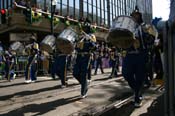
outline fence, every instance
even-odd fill
[[[27,64],[28,60],[28,56],[17,56],[17,63],[14,68],[15,72],[18,76],[24,76],[25,71]],[[38,60],[38,75],[47,74],[48,74],[49,67],[49,63],[48,65],[49,61],[47,60],[48,61],[44,60]]]

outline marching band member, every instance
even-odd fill
[[[10,48],[9,50],[5,52],[5,78],[9,81],[11,81],[15,79],[16,75],[14,72],[14,66],[16,62],[16,59],[14,54],[12,50]]]
[[[61,87],[64,88],[67,86],[67,80],[66,82],[67,72],[67,54],[62,53],[61,51],[57,50],[55,54],[53,67],[52,70],[52,78],[55,79],[55,74],[60,77],[61,83],[62,84]]]
[[[118,73],[118,65],[119,61],[118,63],[119,59],[118,54],[116,48],[114,47],[112,47],[111,51],[110,58],[112,62],[112,71],[109,77],[110,78],[117,77],[118,76],[117,71]]]
[[[61,88],[64,88],[68,85],[66,77],[67,77],[67,65],[68,55],[62,52],[58,49],[57,49],[53,52],[55,52],[53,56],[53,63],[51,71],[52,78],[55,79],[55,75],[59,76],[59,77],[61,80]],[[69,19],[69,16],[66,16],[64,19],[64,27],[65,29],[69,27],[70,25],[70,23],[68,19]]]
[[[36,37],[32,36],[30,39],[31,43],[30,46],[31,44],[30,49],[30,51],[28,61],[26,68],[25,75],[25,83],[35,82],[37,79],[36,75],[37,77],[37,62],[39,50],[39,46],[36,40]]]
[[[104,73],[103,68],[102,64],[103,65],[102,57],[103,59],[103,50],[102,46],[99,46],[97,49],[97,56],[95,70],[94,75],[97,75],[97,71],[100,66],[101,73],[103,74]]]
[[[94,58],[94,53],[91,53],[90,58],[90,62],[89,60],[90,63],[88,68],[87,75],[88,83],[92,82],[91,81],[91,77],[92,79],[91,75],[92,69],[92,65]],[[84,22],[84,18],[80,18],[79,21],[78,26],[81,33],[83,30]],[[94,26],[88,30],[89,32],[90,34],[90,32],[94,33],[95,32],[95,28],[97,27]],[[86,18],[86,22],[90,22],[89,19]]]
[[[143,29],[145,34],[145,39],[146,37],[145,42],[147,43],[146,46],[147,50],[147,54],[146,69],[146,76],[144,85],[147,89],[148,88],[151,86],[151,82],[153,79],[153,63],[154,47],[154,40],[157,38],[158,34],[156,31],[156,30],[153,29],[151,25],[145,24],[145,28],[147,29]]]
[[[162,38],[160,36],[160,40],[156,42],[156,44],[154,48],[154,61],[153,65],[154,63],[153,67],[154,65],[154,69],[155,75],[156,73],[155,79],[163,79],[163,65],[161,57],[161,52],[163,52],[163,48],[162,41],[161,42]]]
[[[5,67],[4,60],[5,62],[4,55],[4,51],[3,46],[0,40],[0,79],[2,79],[4,74],[4,65]]]
[[[78,42],[75,49],[76,49],[77,53],[76,63],[75,64],[73,68],[73,76],[78,80],[81,85],[81,98],[85,98],[87,95],[88,88],[87,83],[87,73],[90,63],[91,52],[96,45],[95,46],[96,39],[94,35],[92,34],[91,33],[90,26],[90,22],[87,18],[83,25],[83,30],[85,35],[80,39],[82,40]]]
[[[147,54],[147,50],[145,40],[145,34],[143,31],[142,26],[143,22],[142,15],[137,8],[131,15],[135,20],[137,24],[137,26],[135,36],[135,43],[130,48],[126,49],[127,52],[125,57],[123,59],[122,69],[122,73],[125,79],[128,83],[129,85],[133,90],[135,95],[135,99],[134,106],[136,107],[140,107],[142,104],[142,95],[141,90],[143,86],[144,80],[145,82],[146,71],[146,67]]]

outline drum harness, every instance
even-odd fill
[[[142,30],[142,26],[144,26],[144,22],[143,24],[139,25],[136,30],[138,31],[138,35],[140,39],[142,47],[143,47],[143,51],[144,50],[146,49],[144,43]],[[141,52],[136,48],[134,48],[136,49],[128,52],[126,53],[130,54],[137,54]]]

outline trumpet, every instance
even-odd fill
[[[86,32],[82,31],[83,36],[84,35],[82,39],[81,40],[81,41],[88,40],[93,41],[91,42],[96,42],[96,38],[94,34],[87,34]]]

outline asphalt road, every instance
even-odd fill
[[[29,84],[24,83],[24,78],[19,78],[11,82],[8,82],[4,80],[0,80],[0,92],[1,90],[0,99],[0,115],[5,116],[63,116],[90,115],[97,114],[95,113],[104,110],[109,105],[121,100],[124,97],[132,95],[132,91],[128,86],[127,82],[121,77],[110,79],[108,77],[111,69],[105,69],[106,74],[99,74],[92,77],[92,81],[89,85],[88,97],[84,99],[80,99],[80,86],[77,80],[70,75],[68,82],[69,84],[67,88],[61,88],[61,84],[59,79],[53,81],[49,76],[42,77],[38,77],[38,82]],[[146,94],[146,96],[149,96],[149,101],[151,101],[153,95],[160,95],[154,91],[154,87],[147,92],[151,94]]]

